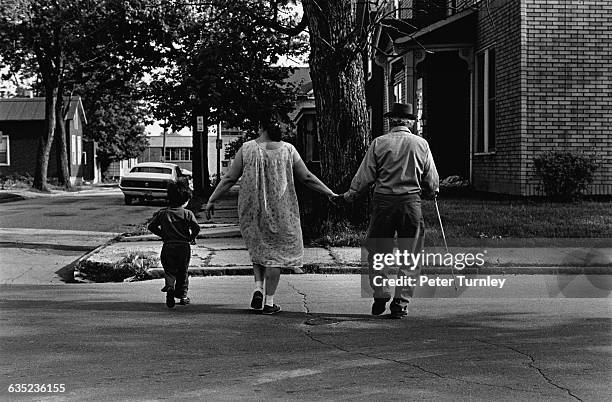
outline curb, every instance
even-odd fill
[[[454,276],[463,275],[612,275],[612,267],[551,267],[515,266],[513,267],[487,267],[483,268],[458,271],[454,271]],[[307,264],[302,267],[302,272],[298,272],[288,269],[283,269],[281,274],[353,274],[358,275],[362,273],[361,267],[356,266],[347,266],[327,265]],[[252,266],[242,266],[205,267],[207,268],[189,268],[188,272],[192,276],[237,276],[252,275]],[[424,275],[452,275],[451,270],[445,267],[431,267],[420,271]],[[147,271],[153,279],[163,278],[163,268],[153,268]]]

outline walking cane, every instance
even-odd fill
[[[434,196],[434,202],[441,231],[446,252],[447,253],[449,253],[449,251],[446,239],[444,230],[438,205],[437,200],[437,193],[435,193]],[[453,279],[453,283],[455,291],[458,292],[456,281],[457,283],[456,278],[454,272],[454,267],[455,266],[451,265],[451,272]]]

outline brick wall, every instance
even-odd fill
[[[522,167],[525,182],[520,192],[527,195],[536,193],[538,185],[533,164],[534,157],[548,150],[566,150],[583,152],[596,158],[600,165],[593,184],[587,191],[592,194],[612,194],[612,1],[606,0],[570,1],[560,0],[522,0],[524,73],[523,80],[525,123],[523,140],[524,156]]]
[[[480,7],[478,12],[477,41],[475,45],[475,53],[487,48],[494,48],[496,56],[496,86],[495,153],[483,155],[473,155],[472,168],[473,184],[477,190],[514,194],[520,194],[521,142],[521,78],[520,74],[521,58],[520,1],[491,0],[488,7]]]

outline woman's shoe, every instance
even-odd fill
[[[190,298],[188,297],[182,297],[184,298],[180,298],[179,304],[181,305],[185,305],[190,304]]]
[[[272,306],[266,305],[263,307],[262,314],[268,315],[272,315],[277,313],[281,311],[281,307],[275,304]]]
[[[263,295],[261,291],[257,290],[253,292],[253,294],[251,302],[250,307],[257,310],[261,309],[263,304]]]

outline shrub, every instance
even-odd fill
[[[597,168],[597,164],[592,157],[579,153],[563,151],[552,151],[543,154],[534,159],[536,173],[542,182],[542,188],[547,195],[555,198],[568,199],[574,198],[581,194],[593,180],[593,175]]]
[[[135,281],[151,279],[151,275],[148,273],[148,269],[157,266],[158,259],[153,256],[135,252],[132,252],[122,258],[117,262],[113,264],[85,261],[80,263],[77,268],[82,278],[96,282],[121,282],[127,279],[131,281]]]

